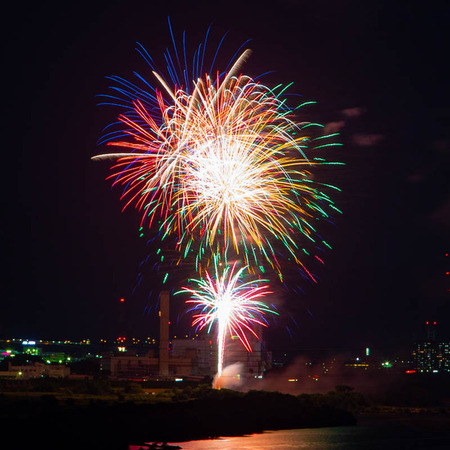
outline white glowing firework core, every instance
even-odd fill
[[[251,176],[254,171],[254,163],[248,159],[248,153],[246,144],[226,137],[209,142],[196,150],[190,159],[191,163],[187,170],[191,189],[197,193],[199,202],[213,202],[217,205],[223,205],[222,209],[248,200],[250,196],[255,196],[249,189],[253,189]]]

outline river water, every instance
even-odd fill
[[[229,437],[216,439],[175,443],[185,450],[283,450],[305,449],[314,450],[388,450],[431,449],[450,449],[450,429],[445,425],[436,427],[426,423],[391,422],[369,423],[348,427],[284,430],[267,432],[240,437]]]

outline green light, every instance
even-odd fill
[[[324,125],[323,125],[319,123],[309,123],[305,125],[300,128],[302,129],[312,126],[316,126],[324,128]],[[302,106],[301,104],[300,106]],[[297,108],[299,108],[298,106]]]
[[[317,149],[326,147],[337,146],[341,146],[344,144],[338,143],[331,143],[329,144],[325,144],[318,146],[314,147],[314,149]]]
[[[332,248],[326,241],[322,241],[324,245],[325,245],[329,248],[332,249]]]
[[[293,85],[293,82],[290,83],[283,88],[279,93],[277,97],[279,96],[291,86]],[[316,102],[312,102],[310,103],[314,103]]]
[[[329,135],[320,136],[314,139],[316,140],[320,139],[324,139],[329,138],[335,136],[337,136],[341,133],[339,133],[335,132],[337,133],[327,134]]]
[[[331,208],[342,214],[342,211],[332,205],[329,205],[330,207]]]
[[[305,102],[297,106],[295,109],[298,109],[306,105],[311,104],[315,104],[318,102],[314,101],[307,101],[309,102]]]

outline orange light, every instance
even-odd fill
[[[124,298],[120,298],[120,302],[122,303],[126,301],[125,300]]]

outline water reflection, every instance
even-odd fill
[[[404,450],[421,448],[422,449],[450,449],[450,431],[440,433],[415,429],[399,424],[381,424],[378,425],[292,430],[283,430],[241,437],[233,437],[208,440],[177,443],[184,450],[270,450],[276,449],[281,450],[305,449],[316,450]]]

